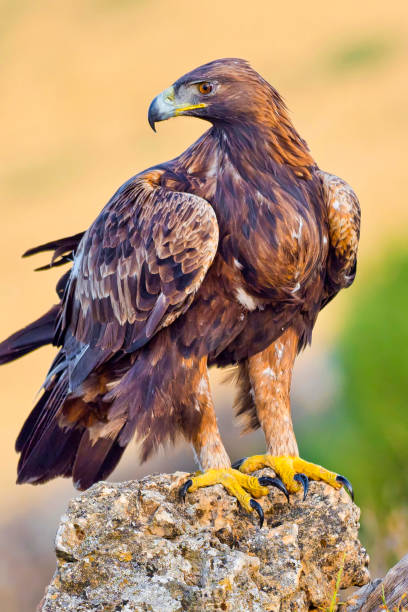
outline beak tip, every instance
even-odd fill
[[[174,90],[173,86],[166,90],[154,98],[151,103],[148,110],[148,122],[153,131],[156,132],[155,123],[168,119],[171,117],[175,116],[174,99]]]
[[[155,125],[157,118],[157,98],[155,98],[152,102],[149,107],[148,114],[148,122],[151,128],[155,133],[156,131]]]

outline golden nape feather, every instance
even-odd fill
[[[358,200],[345,181],[319,170],[307,146],[294,127],[280,94],[244,61],[232,58],[213,61],[188,73],[155,98],[149,108],[149,125],[184,114],[209,121],[209,130],[177,158],[135,175],[119,188],[86,232],[42,245],[27,252],[55,251],[50,266],[73,263],[57,285],[58,304],[40,319],[0,344],[0,363],[4,363],[48,343],[60,348],[46,379],[42,395],[24,425],[15,446],[20,453],[17,482],[41,483],[57,476],[70,476],[81,489],[112,473],[129,441],[135,436],[141,442],[142,459],[180,435],[192,444],[202,469],[211,471],[199,480],[189,479],[181,492],[221,481],[248,511],[255,509],[261,517],[261,506],[251,496],[263,495],[271,483],[287,494],[307,485],[308,478],[320,478],[337,488],[348,482],[342,477],[295,458],[298,453],[290,412],[290,387],[292,368],[298,351],[308,343],[319,311],[342,288],[350,285],[355,275],[360,219]],[[232,467],[218,431],[207,373],[208,366],[239,366],[237,411],[246,421],[246,430],[261,426],[265,434],[267,454],[242,464],[240,473]],[[242,473],[262,464],[273,468],[279,477],[259,483]]]

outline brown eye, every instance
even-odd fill
[[[213,88],[213,86],[211,83],[207,82],[203,82],[198,85],[199,92],[204,95],[206,95],[212,92]]]

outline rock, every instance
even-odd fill
[[[257,514],[245,514],[219,484],[187,495],[185,505],[178,498],[178,488],[188,475],[183,473],[150,476],[138,481],[119,483],[100,482],[70,502],[66,515],[62,517],[56,538],[57,570],[38,609],[43,612],[60,611],[140,611],[163,612],[215,610],[238,611],[300,611],[327,606],[331,599],[339,569],[343,567],[341,587],[360,586],[369,582],[368,558],[358,539],[359,511],[344,490],[338,491],[322,483],[311,483],[308,498],[303,503],[301,494],[292,495],[290,505],[279,491],[273,490],[261,502],[265,512],[265,525],[259,529]]]

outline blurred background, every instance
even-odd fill
[[[216,57],[244,57],[284,95],[296,125],[320,166],[347,179],[359,195],[363,213],[358,279],[319,315],[312,346],[297,361],[293,386],[293,413],[301,455],[346,475],[352,480],[362,512],[362,538],[371,555],[373,575],[380,574],[408,550],[408,374],[408,243],[407,239],[408,37],[408,2],[396,1],[289,2],[229,0],[219,1],[76,0],[72,2],[4,0],[0,1],[0,121],[1,135],[0,196],[1,232],[0,249],[1,339],[45,312],[55,300],[54,286],[61,271],[31,272],[46,259],[21,260],[21,253],[31,246],[86,229],[115,189],[130,176],[149,166],[176,156],[208,127],[198,120],[184,118],[158,125],[158,135],[151,132],[145,116],[151,99],[185,72]],[[0,596],[2,611],[32,611],[54,571],[53,538],[61,515],[75,491],[70,481],[55,481],[45,486],[14,486],[17,460],[13,443],[42,383],[54,351],[47,348],[0,369],[1,410],[0,453],[0,531],[1,545]],[[238,427],[231,428],[233,387],[222,384],[223,373],[213,372],[212,380],[223,438],[233,459],[264,449],[260,433],[241,438]],[[112,480],[135,478],[154,471],[195,468],[190,448],[183,443],[140,467],[135,443],[129,447]]]

